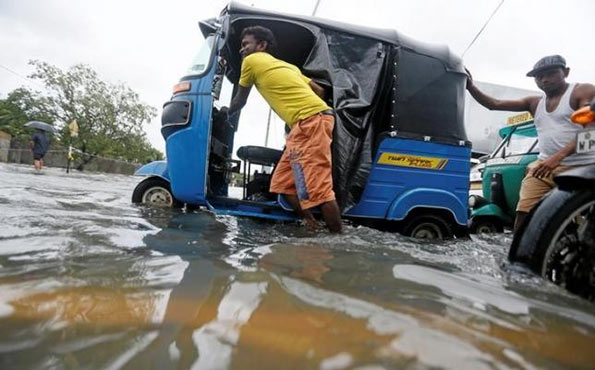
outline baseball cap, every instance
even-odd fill
[[[547,56],[542,58],[534,65],[533,69],[525,75],[529,77],[534,77],[538,73],[545,70],[556,68],[566,68],[566,61],[562,56],[558,55]]]

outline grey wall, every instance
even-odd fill
[[[81,165],[83,171],[102,172],[109,173],[132,174],[140,167],[140,163],[134,163],[112,159],[95,157],[91,158],[87,156],[75,154],[75,158],[71,165],[71,170],[76,171]],[[0,161],[13,163],[28,164],[33,164],[33,156],[27,139],[8,139],[9,147],[0,151]],[[67,149],[51,147],[44,159],[44,165],[50,167],[59,167],[66,168],[67,164]],[[0,133],[0,150],[6,141]]]
[[[2,131],[0,131],[0,162],[7,162],[8,160],[8,150],[10,149],[11,135]]]

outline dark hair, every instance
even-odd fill
[[[247,27],[242,30],[241,34],[240,39],[242,39],[247,35],[252,35],[257,42],[263,41],[267,42],[267,46],[266,50],[270,51],[276,48],[277,45],[275,37],[271,30],[267,28],[260,26],[250,26],[252,27]]]

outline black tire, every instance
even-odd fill
[[[595,191],[591,190],[567,191],[556,189],[540,203],[522,233],[515,237],[509,258],[513,262],[519,262],[529,266],[532,271],[553,282],[564,287],[571,292],[591,300],[595,300]]]
[[[184,205],[176,199],[173,196],[169,182],[159,177],[149,177],[138,184],[135,188],[132,195],[132,203],[144,204],[152,206],[163,207],[180,208]]]
[[[471,225],[470,230],[471,228],[471,233],[478,234],[488,234],[499,233],[503,232],[503,225],[501,221],[493,217],[481,217],[479,218],[474,218]]]
[[[433,214],[428,212],[409,215],[405,221],[402,228],[402,234],[411,237],[419,239],[428,239],[432,240],[453,238],[454,233],[450,224],[445,218],[437,214]]]

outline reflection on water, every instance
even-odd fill
[[[595,311],[592,305],[538,279],[503,268],[511,236],[507,235],[441,243],[420,243],[398,235],[365,228],[347,227],[344,236],[310,232],[292,224],[275,224],[197,212],[151,209],[130,205],[130,193],[138,179],[124,176],[92,174],[67,174],[52,168],[37,176],[28,167],[0,164],[0,367],[5,368],[273,368],[320,369],[428,367],[473,368],[529,368],[592,367],[595,362]]]

